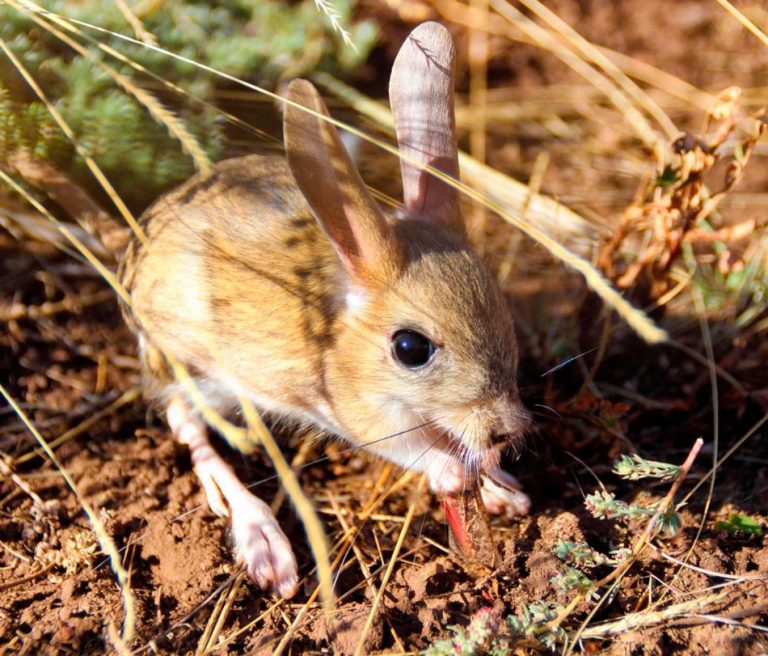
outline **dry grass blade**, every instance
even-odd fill
[[[658,156],[659,161],[663,161],[666,149],[666,145],[641,113],[637,110],[624,93],[607,78],[598,72],[577,54],[573,52],[549,32],[539,26],[505,0],[489,0],[490,4],[498,13],[540,45],[550,50],[568,66],[602,92],[615,107],[622,113],[641,141]]]
[[[234,577],[226,590],[222,592],[217,601],[212,612],[203,634],[198,643],[198,647],[196,651],[196,656],[201,656],[215,647],[221,634],[221,631],[228,617],[235,599],[245,579],[245,572],[242,568],[241,571]]]
[[[485,163],[486,159],[487,138],[486,131],[487,123],[486,118],[488,98],[488,62],[489,56],[488,35],[486,31],[478,30],[469,32],[468,56],[469,60],[469,99],[470,110],[474,118],[470,128],[470,154],[481,163]],[[473,206],[471,214],[468,218],[468,230],[470,235],[475,235],[475,242],[478,246],[481,254],[485,244],[485,233],[487,217],[487,213],[483,207]],[[487,24],[489,15],[488,7],[485,0],[470,0],[471,6],[478,10],[484,23]]]
[[[718,4],[722,7],[737,20],[749,31],[762,42],[762,44],[768,47],[768,36],[746,16],[728,0],[716,0]]]
[[[329,549],[326,535],[313,504],[305,494],[295,473],[286,460],[271,434],[251,402],[246,398],[240,398],[240,402],[249,430],[253,431],[259,442],[263,445],[273,464],[280,480],[294,505],[307,533],[308,540],[317,566],[321,596],[329,609],[333,606],[334,598]]]
[[[410,506],[396,543],[388,565],[367,618],[360,635],[358,646],[355,652],[355,656],[363,656],[365,641],[374,621],[385,590],[390,578],[409,528],[417,505],[415,501],[418,497],[425,484],[426,477],[422,475],[419,480],[414,496],[414,500]]]
[[[367,587],[372,598],[376,596],[376,590],[373,575],[363,553],[357,542],[353,541],[351,546],[363,576],[363,584]],[[333,491],[329,489],[328,499],[337,520],[345,533],[349,533],[351,528],[339,503]],[[392,626],[391,623],[387,621],[392,636],[400,650],[404,652],[404,647],[399,636]]]
[[[729,458],[743,446],[751,437],[755,435],[760,428],[768,422],[768,413],[766,413],[740,438],[730,447],[710,470],[701,478],[681,501],[679,506],[686,504],[693,494],[714,475],[717,469]]]
[[[319,592],[319,588],[316,588],[310,596],[305,604],[303,605],[293,621],[288,628],[285,634],[276,646],[272,653],[272,656],[281,656],[285,650],[296,631],[300,627],[305,616],[308,612],[311,606],[315,601]]]
[[[122,564],[119,551],[95,511],[81,495],[74,480],[59,460],[43,436],[37,430],[34,425],[1,383],[0,392],[16,414],[45,451],[47,456],[61,473],[67,484],[76,496],[78,501],[89,520],[102,549],[109,556],[112,569],[116,576],[120,587],[125,615],[122,634],[122,640],[127,643],[132,640],[135,630],[135,599],[130,588],[129,576]]]
[[[638,87],[598,48],[591,43],[547,7],[537,0],[520,0],[527,7],[561,35],[584,57],[605,71],[627,95],[645,110],[659,125],[665,131],[667,138],[671,140],[678,135],[679,130],[660,106]]]
[[[764,580],[768,579],[768,575],[759,575],[745,574],[733,575],[715,571],[692,565],[681,560],[663,551],[654,545],[649,545],[652,550],[660,557],[687,569],[701,573],[711,578],[720,578],[741,583],[742,582],[754,580]],[[671,583],[669,587],[671,590]]]

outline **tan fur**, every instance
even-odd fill
[[[498,436],[519,437],[526,422],[516,389],[517,350],[510,311],[499,289],[464,239],[462,226],[434,215],[446,200],[445,195],[411,189],[412,203],[426,214],[410,218],[385,217],[374,203],[342,147],[334,128],[297,109],[288,109],[285,121],[288,162],[278,157],[250,156],[221,162],[209,176],[195,178],[159,200],[142,218],[147,244],[131,243],[120,272],[133,300],[132,324],[142,338],[145,369],[153,392],[161,397],[175,389],[157,350],[170,353],[194,374],[211,404],[223,411],[234,409],[238,394],[245,394],[263,411],[292,420],[310,422],[355,444],[369,444],[391,433],[406,432],[402,437],[371,444],[369,449],[406,466],[431,448],[450,454],[478,473],[494,466],[492,443]],[[419,370],[408,370],[392,358],[391,338],[395,330],[412,328],[430,337],[438,349],[431,363]],[[304,81],[291,83],[289,98],[322,114],[328,113],[314,88]],[[428,103],[447,104],[446,83],[439,83],[440,97],[421,99]],[[426,31],[444,29],[431,23]]]

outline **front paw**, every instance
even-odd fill
[[[262,589],[270,589],[285,599],[289,599],[295,595],[298,589],[298,567],[291,545],[268,506],[245,489],[229,500],[232,519],[232,532],[234,540],[236,557],[245,564],[250,578]]]
[[[425,469],[432,492],[438,496],[444,496],[457,493],[463,491],[467,487],[468,479],[464,466],[458,461],[446,456],[439,454],[434,457],[429,463]]]
[[[523,492],[520,484],[512,475],[497,467],[487,474],[482,476],[481,494],[487,511],[492,514],[504,515],[510,517],[525,515],[529,513],[531,506],[530,498]]]

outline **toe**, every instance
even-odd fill
[[[485,506],[489,513],[494,514],[502,514],[510,517],[515,516],[525,515],[529,513],[531,505],[530,499],[522,490],[509,487],[503,487],[490,478],[484,477],[481,493]]]
[[[453,494],[461,491],[465,488],[467,481],[463,465],[457,461],[442,459],[435,459],[427,470],[427,474],[432,492],[440,496],[444,495]]]
[[[273,581],[275,590],[281,597],[288,599],[294,596],[298,590],[298,566],[291,546],[283,532],[277,527],[270,527],[266,531],[270,549],[270,563],[274,577]]]

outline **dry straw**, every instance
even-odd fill
[[[397,148],[371,136],[341,121],[331,118],[285,99],[280,96],[261,87],[254,85],[183,56],[124,35],[84,22],[59,16],[36,6],[35,11],[43,15],[56,16],[61,20],[76,24],[152,50],[201,69],[219,77],[299,109],[349,132],[404,160],[421,169],[429,172],[464,194],[497,214],[543,246],[555,257],[582,274],[590,288],[614,310],[644,339],[650,343],[658,343],[667,339],[667,333],[657,326],[640,310],[631,306],[588,261],[572,252],[542,231],[531,225],[498,202],[456,180],[452,179],[433,167],[427,166],[399,152]]]
[[[2,384],[0,384],[0,393],[18,416],[43,449],[50,460],[61,473],[67,484],[73,492],[89,520],[103,552],[108,554],[112,568],[116,575],[121,591],[125,615],[121,640],[126,643],[132,640],[135,630],[135,598],[130,587],[129,575],[122,564],[120,554],[115,544],[95,511],[80,493],[73,478],[59,460],[50,446],[31,421]]]
[[[327,543],[322,526],[311,504],[276,444],[250,402],[244,402],[244,411],[249,420],[250,433],[228,422],[209,406],[183,365],[166,353],[165,357],[171,365],[178,380],[183,383],[208,422],[223,434],[232,445],[245,448],[254,437],[264,445],[274,464],[277,472],[296,507],[307,531],[309,543],[317,561],[321,595],[327,604],[331,604],[333,599],[332,578]],[[79,145],[72,130],[44,94],[31,75],[1,38],[0,47],[47,108],[88,165],[94,175],[110,195],[114,194],[116,206],[125,208],[124,216],[139,238],[146,239],[143,232],[97,165]],[[111,272],[82,242],[71,228],[60,222],[46,209],[0,169],[0,178],[24,197],[44,216],[53,222],[64,236],[103,277],[126,305],[130,306],[130,298],[128,293]],[[31,7],[36,12],[52,17],[57,17],[26,1],[25,6]],[[130,635],[133,631],[133,615],[126,615],[126,622],[131,621]],[[47,25],[41,24],[46,29],[54,29]],[[139,315],[137,319],[141,323],[142,319]],[[58,17],[61,21],[66,22],[62,17]],[[117,570],[118,579],[122,580]],[[128,633],[125,627],[124,636]]]
[[[431,173],[513,225],[547,249],[553,255],[582,274],[591,288],[648,342],[659,342],[667,337],[646,315],[630,305],[588,261],[559,243],[527,217],[545,216],[573,220],[577,226],[585,220],[546,196],[531,193],[530,189],[462,153],[460,167],[472,187],[401,155],[397,149],[339,121],[320,115],[300,105],[293,105],[354,134]],[[633,67],[638,78],[653,73],[614,53],[598,50],[552,18],[540,3],[530,0],[525,3],[554,25],[574,49],[569,50],[540,27],[527,20],[523,21],[528,38],[553,51],[558,52],[618,106],[647,146],[660,150],[660,139],[633,103],[639,104],[669,133],[669,121],[621,72]],[[333,597],[330,556],[325,535],[314,508],[301,489],[301,485],[254,408],[247,400],[242,401],[248,429],[233,426],[207,405],[191,377],[179,363],[170,360],[178,379],[184,384],[210,424],[221,431],[232,444],[245,447],[258,441],[263,444],[305,525],[318,568],[319,587],[296,619],[297,623],[320,590],[328,603]],[[108,34],[178,59],[269,97],[287,102],[273,93],[158,47],[134,26],[139,40],[51,13],[27,0],[7,0],[8,4],[32,15],[33,20],[84,56],[94,58],[93,54],[39,17],[44,16],[67,31],[86,37],[75,25]],[[133,635],[133,597],[115,547],[91,507],[80,497],[73,481],[54,456],[52,449],[1,386],[5,397],[62,473],[91,521],[104,550],[108,553],[121,588],[126,615],[122,638],[127,643]],[[179,121],[154,98],[112,68],[94,59],[114,80],[135,97],[184,145],[199,169],[206,170],[209,165],[203,151]],[[134,231],[142,237],[140,229],[99,168],[78,145],[70,128],[2,39],[0,47],[52,114]],[[44,216],[48,217],[71,244],[100,272],[125,304],[131,300],[112,274],[81,241],[74,231],[60,223],[1,170],[0,178],[23,195]],[[354,107],[384,126],[392,125],[388,109],[346,88],[331,77],[315,78],[339,96],[347,98]],[[416,504],[411,505],[366,624],[369,630],[395,564]],[[693,102],[706,102],[705,95],[669,76],[662,81],[670,92]],[[208,653],[214,648],[211,637],[219,633],[227,605],[222,604],[221,614],[201,641],[198,651]],[[582,638],[604,635],[616,627],[611,626],[587,628],[585,622],[580,629]],[[97,44],[104,52],[142,70],[138,64],[101,44]],[[492,7],[512,21],[508,3],[492,0]],[[658,619],[668,619],[684,606],[659,612]],[[609,77],[605,77],[583,61],[584,56],[601,67]],[[624,626],[633,626],[638,617],[626,616]],[[710,477],[731,451],[714,463]],[[136,6],[134,12],[137,22],[144,11]],[[514,16],[514,24],[520,28],[520,16]],[[733,6],[724,0],[717,1],[726,8]],[[346,531],[342,542],[354,534]],[[290,630],[281,644],[284,649]],[[231,600],[235,584],[226,599]],[[176,92],[185,92],[168,83]]]

